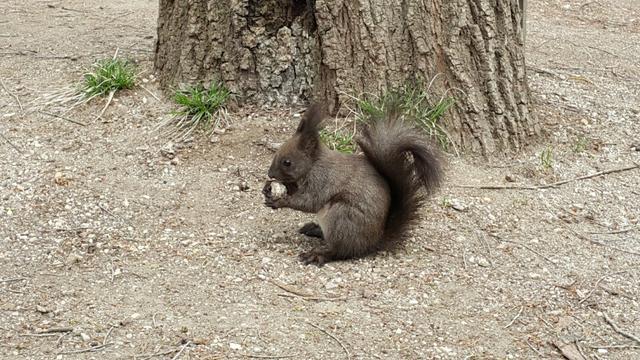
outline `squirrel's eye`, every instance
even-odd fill
[[[286,159],[282,161],[282,164],[287,167],[291,166],[291,164],[292,164],[290,160]]]

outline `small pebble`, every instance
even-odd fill
[[[489,261],[486,258],[482,257],[477,260],[477,264],[482,267],[489,267],[490,265]]]
[[[79,263],[83,258],[81,255],[72,253],[67,258],[67,264],[72,264]]]
[[[267,144],[267,148],[272,151],[275,152],[277,152],[280,148],[282,145],[282,143],[276,142],[271,142]]]
[[[198,345],[208,345],[209,341],[207,339],[203,338],[194,338],[192,341],[193,344]]]
[[[459,200],[457,199],[452,199],[450,203],[452,208],[457,211],[458,211],[462,212],[467,210],[467,206]]]
[[[250,188],[247,182],[246,181],[242,181],[239,185],[239,190],[242,191],[248,191]]]
[[[162,147],[160,151],[162,156],[169,159],[173,159],[176,155],[176,151],[175,147],[173,143],[170,142],[163,147]]]

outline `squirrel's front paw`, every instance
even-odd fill
[[[283,199],[287,196],[287,191],[286,187],[282,184],[276,181],[271,180],[267,181],[262,191],[265,198],[265,206],[275,209],[280,208],[285,206]]]
[[[281,198],[279,199],[275,199],[271,197],[266,197],[265,200],[265,206],[269,207],[273,209],[277,209],[283,207],[283,202]]]

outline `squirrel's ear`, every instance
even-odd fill
[[[313,137],[317,136],[321,123],[324,118],[324,113],[319,103],[315,103],[308,107],[303,116],[299,124],[296,132],[306,137],[310,136]]]

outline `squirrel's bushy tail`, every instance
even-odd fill
[[[388,112],[382,119],[374,119],[362,130],[362,137],[358,140],[358,144],[372,165],[385,179],[390,187],[391,201],[386,222],[382,247],[387,247],[401,242],[410,228],[418,218],[418,212],[426,196],[437,188],[442,178],[442,169],[440,160],[436,150],[430,144],[425,133],[403,120],[397,110]],[[423,186],[426,192],[420,191]]]

